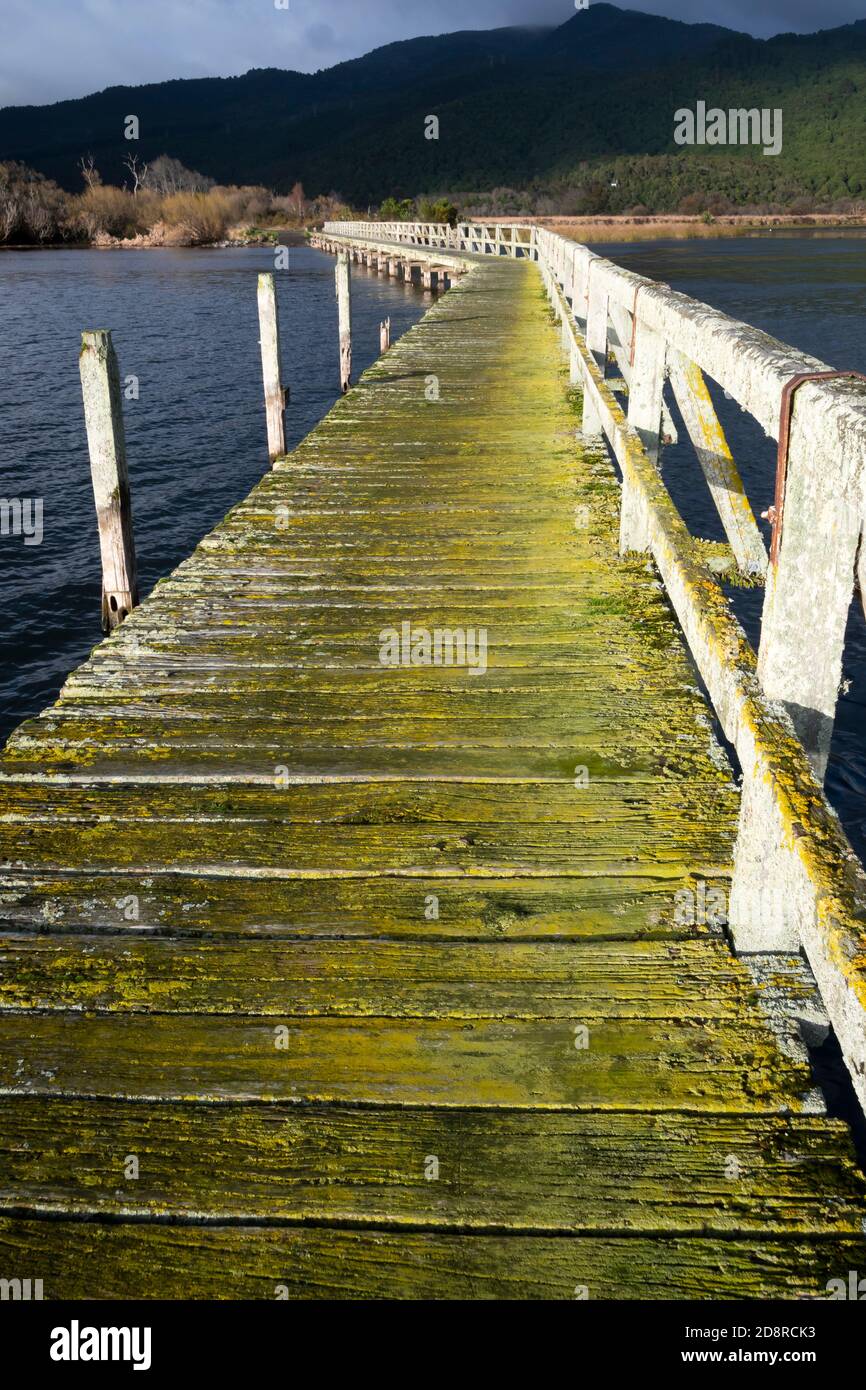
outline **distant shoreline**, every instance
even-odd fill
[[[573,216],[463,217],[460,221],[489,226],[517,224],[547,228],[577,242],[598,244],[669,239],[681,240],[735,238],[778,231],[798,233],[821,232],[838,235],[853,231],[866,232],[866,215],[822,213],[804,214],[750,214],[726,213],[708,220],[701,215],[670,214]],[[307,244],[311,229],[292,228],[267,229],[262,235],[170,247],[143,234],[125,239],[101,236],[91,242],[64,240],[41,243],[0,244],[0,251],[81,250],[115,251],[244,249]]]
[[[521,220],[529,224],[543,226],[578,242],[621,242],[665,239],[713,239],[776,231],[806,232],[825,231],[832,233],[866,229],[866,219],[863,215],[823,213],[805,214],[749,214],[728,213],[709,219],[698,215],[666,214],[639,216],[602,215],[591,217],[563,217],[559,216],[529,217]],[[509,219],[483,219],[492,222]]]
[[[0,251],[46,251],[61,250],[98,251],[110,252],[120,250],[144,251],[153,250],[192,251],[227,249],[271,248],[280,245],[294,246],[307,245],[308,231],[296,228],[272,229],[271,233],[248,238],[223,239],[218,241],[173,245],[149,238],[146,233],[125,239],[101,236],[91,241],[81,240],[59,240],[42,242],[0,243]]]

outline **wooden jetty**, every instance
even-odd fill
[[[837,471],[863,445],[863,392],[850,382],[805,382],[794,403],[782,556],[767,585],[779,618],[761,668],[782,672],[769,695],[718,581],[720,573],[764,580],[764,546],[713,413],[701,367],[768,423],[796,353],[551,235],[524,228],[328,225],[316,242],[377,272],[411,265],[449,291],[346,393],[323,421],[70,676],[56,704],[13,734],[0,763],[0,1279],[42,1279],[46,1298],[817,1298],[865,1261],[866,1193],[846,1125],[827,1116],[802,1037],[832,1023],[863,1098],[863,874],[819,785],[828,700],[785,688],[787,558],[796,542],[801,581],[806,509],[820,532],[834,479],[809,475],[820,421]],[[666,378],[678,385],[731,542],[714,548],[688,536],[654,466],[663,431],[674,429]],[[265,364],[271,447],[284,397],[272,351]],[[809,600],[835,612],[853,590],[854,552],[845,552],[851,580]],[[717,732],[719,725],[742,763],[742,791]],[[799,635],[806,650],[820,621],[810,612]]]

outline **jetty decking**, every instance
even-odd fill
[[[587,442],[536,265],[488,256],[431,309],[68,681],[57,704],[14,734],[2,759],[0,802],[3,936],[0,989],[0,1277],[43,1279],[46,1297],[749,1297],[816,1298],[863,1259],[864,1190],[846,1126],[823,1115],[794,1023],[775,1015],[713,921],[682,924],[676,894],[728,883],[740,796],[658,577],[645,555],[617,556],[620,490],[604,450]],[[486,632],[485,662],[426,665],[423,631]],[[382,664],[382,646],[409,623],[419,664]]]

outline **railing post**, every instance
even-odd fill
[[[801,944],[801,905],[807,898],[800,880],[803,870],[795,849],[785,831],[773,783],[758,765],[757,756],[750,761],[740,753],[743,772],[741,801],[728,912],[728,923],[735,950],[741,954],[764,952],[798,952]]]
[[[794,394],[786,458],[783,521],[777,559],[767,570],[757,674],[767,697],[784,704],[819,782],[824,778],[833,730],[846,628],[858,557],[862,555],[863,500],[860,481],[850,476],[837,437],[808,425],[801,411],[808,403],[808,387],[803,387],[803,400]],[[741,753],[743,788],[729,915],[735,949],[742,952],[797,951],[809,922],[809,882],[796,850],[797,827],[783,825],[773,784],[756,761]]]
[[[801,408],[807,403],[807,385],[794,395],[789,437],[781,542],[777,561],[768,567],[757,672],[767,697],[784,702],[819,781],[823,781],[829,753],[842,668],[843,647],[863,521],[862,498],[853,499],[846,486],[838,439],[804,430]]]
[[[596,263],[592,260],[589,267],[590,273],[589,280],[586,337],[587,347],[592,353],[600,369],[604,373],[607,353],[608,333],[608,291],[600,276],[590,274]],[[595,435],[602,432],[601,420],[587,388],[583,395],[582,430],[585,435]]]
[[[281,383],[279,332],[274,277],[272,273],[261,273],[258,278],[258,306],[261,354],[267,425],[268,450],[271,463],[286,454],[284,414],[286,405],[287,394]]]
[[[599,258],[595,253],[588,251],[583,248],[577,248],[580,259],[579,277],[575,281],[575,298],[573,302],[573,311],[577,320],[583,322],[588,330],[589,299],[592,267]]]
[[[117,627],[138,603],[135,548],[118,363],[109,330],[83,332],[79,364],[94,497],[97,514],[102,570],[102,626],[105,633]]]
[[[554,318],[557,323],[563,323],[563,313],[560,299],[557,293],[558,283],[555,267],[551,265],[549,261],[545,261],[546,272],[545,277],[547,292],[550,300]]]
[[[336,290],[338,305],[341,391],[345,394],[351,386],[352,360],[351,321],[351,284],[349,259],[345,252],[339,252],[336,269]]]
[[[566,263],[567,267],[564,284],[564,292],[567,299],[570,303],[574,312],[576,308],[575,296],[576,270],[576,264],[578,249],[576,246],[568,254]]]
[[[637,431],[651,460],[655,463],[659,457],[666,359],[666,344],[662,337],[642,324],[639,319],[634,323],[635,346],[628,406],[628,421]],[[629,483],[624,481],[622,493],[620,525],[620,552],[648,550],[649,546],[646,518],[638,496]]]

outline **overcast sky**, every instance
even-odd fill
[[[136,84],[168,78],[240,74],[253,67],[276,66],[311,71],[360,55],[381,44],[420,35],[524,23],[562,23],[575,13],[573,0],[381,0],[0,0],[0,105],[42,103],[85,94],[116,84]],[[736,0],[637,0],[621,6],[693,21],[707,20],[763,36],[783,31],[809,32],[866,17],[865,0]]]

